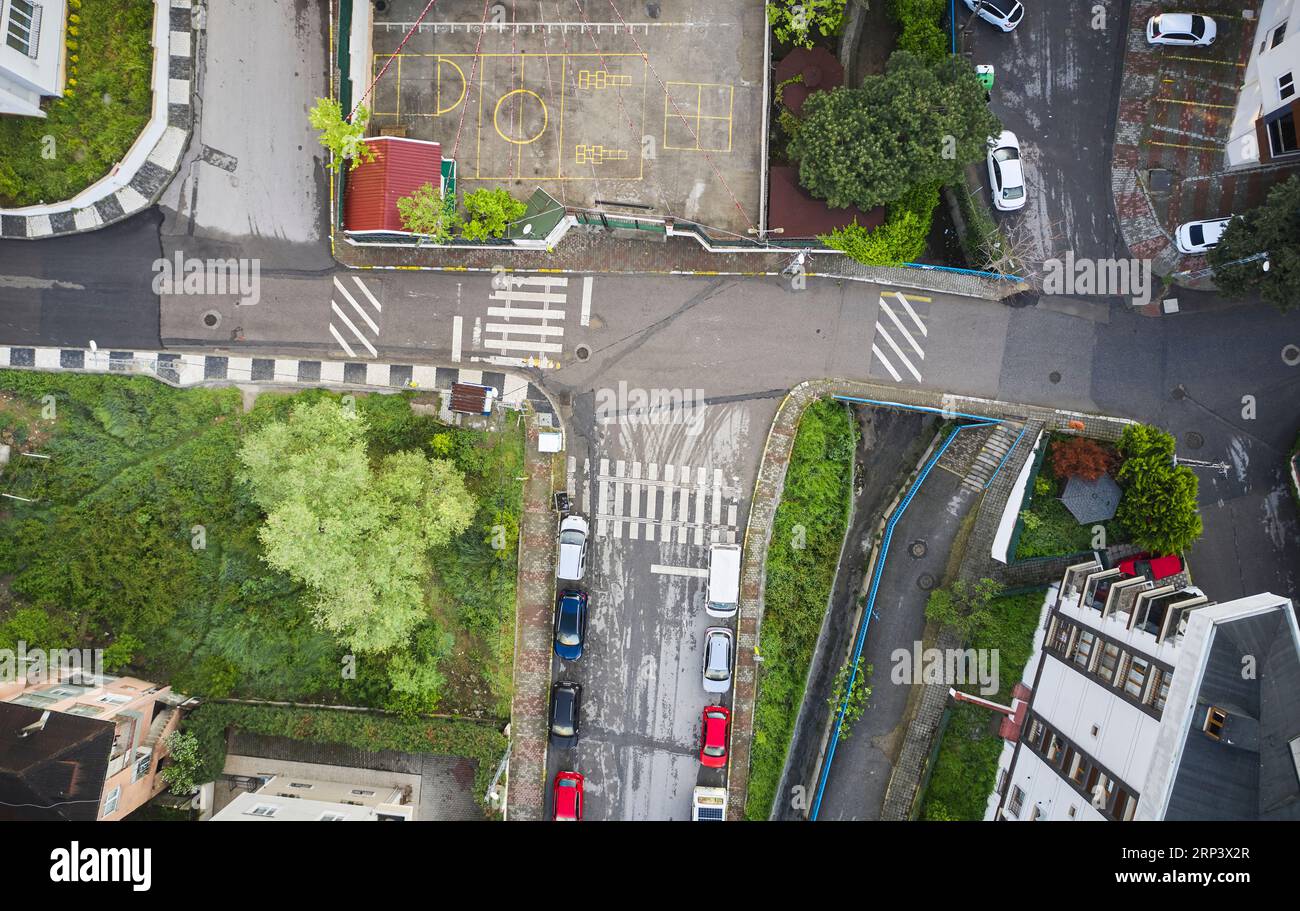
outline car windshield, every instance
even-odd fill
[[[1024,188],[1019,186],[1013,187],[1008,186],[1004,189],[1003,196],[1006,199],[1016,199],[1021,198],[1024,194]]]
[[[714,746],[710,745],[705,747],[703,751],[705,755],[713,757],[720,757],[725,755],[725,747],[721,745]]]
[[[575,530],[562,531],[559,539],[561,544],[572,545],[581,545],[584,540],[584,536],[582,532]]]
[[[575,733],[573,726],[569,721],[557,720],[552,727],[553,732],[558,736],[571,736]]]
[[[1204,36],[1205,32],[1205,21],[1203,17],[1195,16],[1192,19],[1191,31],[1193,36],[1198,39]]]
[[[1204,226],[1199,224],[1193,224],[1189,230],[1189,238],[1193,246],[1200,246],[1204,244],[1205,239],[1204,230]]]
[[[1016,160],[1020,157],[1018,152],[1015,148],[1009,147],[1001,147],[995,151],[993,156],[996,161],[1005,161]]]
[[[578,609],[576,605],[566,602],[562,607],[559,628],[558,641],[564,645],[580,645],[579,622]]]

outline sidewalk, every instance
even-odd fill
[[[1222,0],[1209,0],[1199,12],[1214,15],[1220,36],[1210,48],[1149,48],[1144,37],[1147,19],[1162,11],[1161,4],[1148,0],[1134,0],[1130,13],[1112,160],[1112,187],[1121,236],[1134,257],[1153,260],[1153,271],[1159,275],[1207,268],[1205,256],[1180,254],[1173,244],[1173,231],[1183,222],[1243,213],[1263,203],[1269,189],[1297,166],[1274,165],[1227,171],[1225,150],[1242,75],[1255,37],[1256,21],[1240,18],[1240,5]],[[1189,288],[1213,290],[1213,282],[1208,278],[1177,283]],[[1158,301],[1149,310],[1159,312]]]
[[[552,616],[555,594],[556,519],[552,507],[553,480],[551,455],[538,452],[538,421],[528,422],[523,520],[521,526],[515,631],[515,654],[510,734],[511,742],[506,818],[511,821],[536,821],[544,818],[546,791],[547,712],[551,677]]]

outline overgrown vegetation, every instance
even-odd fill
[[[1214,281],[1224,297],[1239,298],[1254,293],[1284,311],[1296,306],[1300,298],[1300,175],[1292,175],[1288,180],[1273,187],[1262,205],[1231,221],[1219,243],[1206,257],[1215,270]]]
[[[847,0],[775,0],[768,7],[768,20],[778,41],[806,48],[812,48],[817,41],[838,35],[842,27]]]
[[[458,719],[436,718],[407,718],[320,709],[304,709],[224,703],[207,703],[190,714],[184,724],[184,731],[195,738],[200,761],[195,771],[195,781],[214,781],[221,773],[225,762],[227,729],[234,728],[256,734],[343,745],[371,751],[383,750],[465,757],[477,762],[472,791],[480,804],[486,804],[486,794],[508,742],[502,733],[490,724]]]
[[[154,3],[150,0],[70,0],[66,50],[67,78],[63,97],[43,101],[46,118],[0,116],[0,208],[66,201],[108,173],[122,159],[148,121],[151,111],[153,50],[151,44]],[[57,29],[61,24],[47,21],[44,29]]]
[[[966,703],[955,703],[950,708],[949,721],[936,755],[921,809],[921,818],[932,821],[983,819],[986,803],[996,784],[996,767],[1003,743],[995,728],[1001,717],[985,709]],[[970,648],[995,650],[998,657],[999,690],[996,695],[984,697],[1009,705],[1012,690],[1028,661],[1043,602],[1042,591],[995,598],[984,609],[991,622],[981,623],[966,644]],[[957,688],[977,693],[978,684],[963,684]]]
[[[927,600],[925,614],[928,621],[956,630],[964,641],[981,638],[1001,621],[993,609],[993,602],[1001,590],[1000,584],[990,578],[983,578],[971,585],[960,579],[953,582],[950,586],[932,591]]]
[[[808,669],[828,602],[846,525],[858,429],[844,404],[824,398],[809,405],[801,418],[786,476],[782,498],[775,515],[766,566],[765,606],[759,647],[762,660],[759,671],[746,817],[755,821],[768,819],[804,691]]]
[[[455,193],[443,194],[433,188],[432,182],[426,182],[408,196],[397,198],[396,206],[404,228],[409,232],[428,236],[433,242],[441,244],[449,241],[461,224],[457,210]]]
[[[492,238],[504,237],[509,224],[522,217],[527,208],[526,203],[513,199],[505,188],[483,188],[464,195],[464,203],[468,217],[463,229],[464,237],[472,241],[482,241]]]
[[[313,129],[320,130],[319,143],[333,154],[327,164],[331,171],[337,172],[344,161],[350,162],[348,170],[354,170],[364,162],[374,161],[374,152],[365,140],[365,128],[370,115],[368,108],[363,104],[358,106],[350,120],[346,119],[338,101],[327,97],[321,97],[309,112],[309,121]]]
[[[1134,544],[1155,555],[1180,554],[1201,535],[1203,528],[1198,509],[1198,479],[1189,467],[1175,464],[1175,441],[1172,435],[1150,425],[1131,425],[1126,427],[1118,447],[1124,461],[1115,477],[1124,491],[1116,516]]]
[[[871,665],[863,666],[861,656],[855,662],[842,665],[835,678],[828,704],[835,716],[839,717],[843,707],[843,714],[839,721],[838,730],[840,739],[848,739],[851,735],[853,725],[860,720],[872,693],[872,688],[869,683],[875,668]],[[848,690],[851,674],[853,678],[852,690]]]
[[[24,423],[50,460],[15,458],[0,477],[4,490],[35,502],[10,501],[0,519],[0,572],[10,579],[0,603],[0,646],[107,647],[113,665],[195,695],[341,703],[415,713],[434,711],[504,717],[508,714],[523,440],[517,427],[491,434],[451,429],[411,409],[413,394],[357,396],[355,431],[334,465],[323,461],[285,481],[291,496],[264,501],[286,526],[309,513],[328,524],[364,507],[375,521],[388,514],[376,502],[402,503],[432,488],[417,479],[439,462],[452,465],[475,505],[465,530],[427,541],[422,554],[394,544],[405,568],[384,583],[401,579],[410,628],[384,651],[359,651],[317,621],[322,589],[292,547],[272,566],[261,533],[275,537],[251,484],[241,482],[239,454],[246,443],[268,432],[287,439],[292,415],[302,406],[338,410],[340,397],[323,390],[261,395],[246,414],[237,388],[176,390],[147,378],[0,371],[0,412]],[[355,580],[359,594],[389,564],[373,553]],[[336,555],[361,554],[338,528],[346,546],[330,549]],[[394,460],[422,470],[387,474]],[[403,680],[422,683],[415,693],[394,683]],[[347,561],[330,559],[317,568],[322,572]],[[369,633],[394,631],[378,619]],[[293,448],[277,449],[289,464]],[[303,501],[311,488],[321,502]]]
[[[1077,476],[1091,481],[1115,469],[1120,460],[1114,446],[1075,436],[1057,436],[1052,439],[1034,484],[1030,506],[1021,512],[1021,529],[1014,558],[1018,560],[1084,553],[1125,540],[1123,529],[1116,520],[1102,522],[1103,538],[1097,538],[1094,524],[1081,525],[1060,499],[1070,477]]]
[[[840,250],[855,260],[869,266],[892,267],[919,260],[925,251],[933,213],[939,201],[939,184],[929,184],[912,188],[899,200],[888,207],[885,222],[870,232],[855,221],[851,224],[818,238],[829,247]]]
[[[889,7],[890,16],[900,27],[897,47],[931,61],[940,61],[948,55],[951,45],[950,37],[942,30],[941,21],[949,0],[890,0]]]

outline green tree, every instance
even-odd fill
[[[480,241],[504,236],[509,224],[522,217],[527,208],[526,204],[512,198],[506,190],[501,188],[484,188],[465,195],[464,204],[469,217],[464,226],[464,235],[468,240]]]
[[[980,636],[996,622],[997,618],[990,609],[990,603],[1001,593],[1001,586],[993,579],[983,578],[972,585],[962,580],[957,580],[948,589],[937,589],[930,593],[925,612],[928,620],[957,629],[963,641],[969,641]]]
[[[397,209],[405,229],[413,233],[429,236],[435,243],[446,243],[459,225],[454,194],[443,195],[434,189],[431,183],[427,182],[408,196],[399,198],[396,202]]]
[[[852,726],[861,718],[873,689],[867,684],[873,672],[873,665],[863,666],[861,656],[853,663],[845,663],[838,671],[833,685],[832,696],[827,702],[833,712],[838,716],[841,706],[845,704],[845,697],[851,669],[855,670],[852,692],[848,693],[847,705],[839,726],[839,736],[844,739],[850,738]]]
[[[960,179],[967,164],[984,156],[987,138],[998,131],[998,122],[985,103],[984,92],[970,64],[956,57],[931,62],[907,51],[897,51],[889,58],[884,75],[866,77],[860,89],[842,87],[812,94],[803,104],[804,119],[788,148],[790,155],[798,160],[801,185],[833,207],[857,206],[866,209],[899,200],[917,185],[949,183]]]
[[[1190,468],[1174,463],[1175,441],[1171,434],[1146,425],[1130,425],[1125,430],[1118,447],[1125,460],[1115,477],[1123,489],[1123,495],[1115,516],[1136,545],[1156,555],[1179,554],[1200,537],[1203,527],[1198,508],[1198,480]]]
[[[345,121],[339,101],[323,96],[309,112],[309,120],[312,128],[320,131],[319,143],[334,154],[327,166],[336,173],[342,160],[350,160],[350,169],[355,169],[364,161],[373,161],[375,155],[365,140],[366,124],[370,116],[366,105],[359,105],[352,119]]]
[[[1219,244],[1208,253],[1208,261],[1215,270],[1215,283],[1225,297],[1238,298],[1254,293],[1284,311],[1300,303],[1300,175],[1292,175],[1287,181],[1273,187],[1263,205],[1230,222]],[[1251,257],[1267,252],[1268,271],[1263,268],[1264,260],[1227,264]]]
[[[776,0],[768,5],[768,20],[778,41],[806,48],[812,48],[817,37],[828,38],[839,34],[842,24],[847,0]]]
[[[268,517],[259,534],[266,562],[307,586],[315,595],[314,613],[318,624],[357,652],[379,653],[403,646],[425,615],[423,585],[429,574],[428,551],[467,529],[477,505],[452,462],[426,459],[420,452],[406,451],[386,455],[372,472],[365,450],[365,419],[332,399],[296,404],[288,421],[271,423],[249,437],[240,451],[241,478]]]
[[[162,742],[171,760],[161,768],[159,774],[169,787],[172,793],[181,796],[187,796],[193,793],[199,783],[195,779],[200,763],[198,740],[193,734],[175,731]]]
[[[889,206],[886,221],[870,232],[855,221],[851,224],[819,238],[831,248],[838,249],[857,261],[870,266],[892,267],[915,261],[923,255],[931,226],[932,213],[939,201],[939,184],[930,184],[913,188],[898,201]]]

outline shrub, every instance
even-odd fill
[[[1117,480],[1125,491],[1116,516],[1135,544],[1155,554],[1166,555],[1181,553],[1201,535],[1203,528],[1198,509],[1198,480],[1191,469],[1174,463],[1175,441],[1170,434],[1146,425],[1131,425],[1125,429],[1118,448],[1125,460],[1117,474]]]
[[[445,243],[451,238],[459,224],[454,194],[443,195],[434,189],[431,182],[426,182],[410,195],[397,200],[396,205],[404,228],[412,233],[429,236],[435,243]]]
[[[464,225],[464,235],[467,240],[480,241],[504,236],[510,223],[522,217],[527,208],[525,203],[513,199],[504,188],[484,188],[465,195],[464,204],[470,219]]]
[[[827,246],[841,251],[855,260],[866,265],[883,267],[898,266],[919,259],[924,253],[931,226],[932,216],[939,199],[939,188],[937,183],[914,188],[896,203],[889,206],[886,221],[870,232],[855,221],[851,224],[819,238]]]
[[[806,48],[812,48],[817,37],[827,38],[838,34],[842,26],[847,0],[775,0],[768,7],[768,20],[778,41]]]
[[[1061,480],[1077,477],[1090,481],[1096,480],[1113,469],[1117,460],[1114,450],[1095,441],[1082,437],[1073,437],[1054,441],[1051,446],[1052,468],[1054,475]]]
[[[943,30],[940,23],[948,0],[891,0],[889,13],[900,28],[897,45],[899,49],[909,51],[929,60],[942,60],[950,51],[950,38]]]

